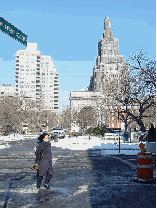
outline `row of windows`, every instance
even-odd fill
[[[34,87],[39,88],[41,87],[38,87],[34,86],[36,85],[29,86],[31,85],[21,85],[19,86],[21,88],[25,87],[23,88],[36,88]],[[18,83],[23,84],[25,82],[21,81]],[[54,88],[54,90],[58,90],[58,88]],[[55,87],[52,85],[48,86],[51,87]],[[43,85],[42,88],[43,86],[43,88],[47,86]],[[17,88],[18,86],[17,84],[16,86]],[[35,82],[30,82],[33,83]],[[17,83],[19,82],[15,82]]]
[[[36,69],[26,69],[26,71],[32,71],[36,71]],[[24,69],[20,68],[20,71],[25,71]]]
[[[36,71],[36,69],[26,69],[26,71]],[[53,75],[52,71],[51,73],[48,73],[46,74],[52,76]],[[20,71],[25,71],[25,69],[21,68],[20,67]],[[42,73],[43,77],[45,74],[46,73]],[[52,79],[52,78],[51,77],[51,79]]]

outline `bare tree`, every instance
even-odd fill
[[[136,121],[136,122],[139,126],[141,131],[145,131],[146,129],[144,123],[144,117],[146,120],[146,111],[147,113],[149,108],[155,108],[156,102],[155,97],[156,99],[156,62],[146,54],[142,54],[142,49],[137,49],[136,53],[132,53],[128,59],[127,64],[129,68],[129,77],[124,77],[119,89],[116,92],[115,98],[123,107],[124,105],[124,110],[120,112],[124,120],[124,112],[126,115],[126,119],[131,118],[131,121]],[[149,116],[151,115],[147,115],[147,117]]]
[[[81,128],[82,129],[84,130],[91,126],[94,127],[92,126],[97,126],[98,120],[98,118],[96,110],[90,106],[86,106],[84,107],[78,112],[76,113],[75,111],[75,118],[77,122]]]
[[[59,123],[62,127],[67,128],[71,128],[71,112],[69,104],[68,106],[67,104],[66,108],[63,109],[59,116],[60,120],[59,122],[61,123]]]
[[[51,131],[52,128],[58,125],[58,115],[54,112],[50,110],[36,110],[36,114],[35,112],[36,120],[35,118],[36,124],[36,128],[37,130],[42,129],[46,131]]]
[[[9,131],[14,129],[15,130],[19,130],[21,123],[21,118],[20,111],[21,107],[20,105],[20,101],[18,97],[13,97],[7,96],[2,99],[0,103],[0,124],[2,131]]]

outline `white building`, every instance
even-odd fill
[[[0,90],[0,95],[1,99],[5,97],[6,96],[14,96],[15,94],[15,86],[11,86],[11,84],[7,84],[6,86],[4,83]]]
[[[51,60],[51,56],[45,56],[40,54],[40,51],[37,50],[37,43],[28,43],[27,46],[28,47],[24,50],[18,50],[16,54],[15,80],[15,82],[16,94],[25,96],[26,97],[33,99],[36,103],[36,108],[38,109],[51,110],[55,112],[58,112],[58,74],[54,65],[53,66],[53,61]]]

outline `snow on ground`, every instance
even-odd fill
[[[24,140],[24,136],[19,134],[14,134],[16,135],[12,134],[8,136],[0,136],[0,149],[9,148],[10,146],[8,143],[8,142],[13,141]]]
[[[115,141],[113,140],[105,140],[101,138],[99,138],[95,136],[91,136],[89,140],[89,136],[83,136],[73,137],[69,138],[67,135],[64,139],[58,139],[58,142],[54,142],[54,140],[51,140],[51,146],[59,147],[65,149],[78,150],[97,149],[101,150],[101,154],[104,155],[108,155],[119,154],[119,142],[115,143]],[[120,149],[120,154],[131,155],[138,155],[136,154],[140,151],[139,144],[137,143],[125,143],[122,141],[121,140]],[[15,135],[12,135],[8,136],[1,136],[0,139],[0,149],[7,148],[11,147],[8,144],[9,141],[22,140],[27,139],[27,137],[22,135]]]
[[[15,141],[19,140],[23,140],[24,138],[24,136],[19,134],[14,134],[16,135],[13,134],[8,135],[10,136],[0,136],[0,141],[13,141],[17,140]]]
[[[101,150],[101,154],[104,155],[106,155],[119,154],[119,145],[118,141],[117,141],[116,145],[114,140],[104,140],[100,138],[92,136],[90,140],[89,141],[89,136],[85,136],[73,137],[69,138],[67,135],[64,139],[58,139],[58,142],[56,142],[52,141],[51,144],[52,146],[59,147],[65,149],[78,150],[97,149]],[[140,151],[139,144],[137,143],[127,143],[121,142],[120,147],[120,154],[132,155],[138,155],[136,154]]]

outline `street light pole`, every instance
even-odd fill
[[[120,152],[120,130],[119,132],[119,154]],[[119,121],[119,107],[118,109],[118,123]]]

